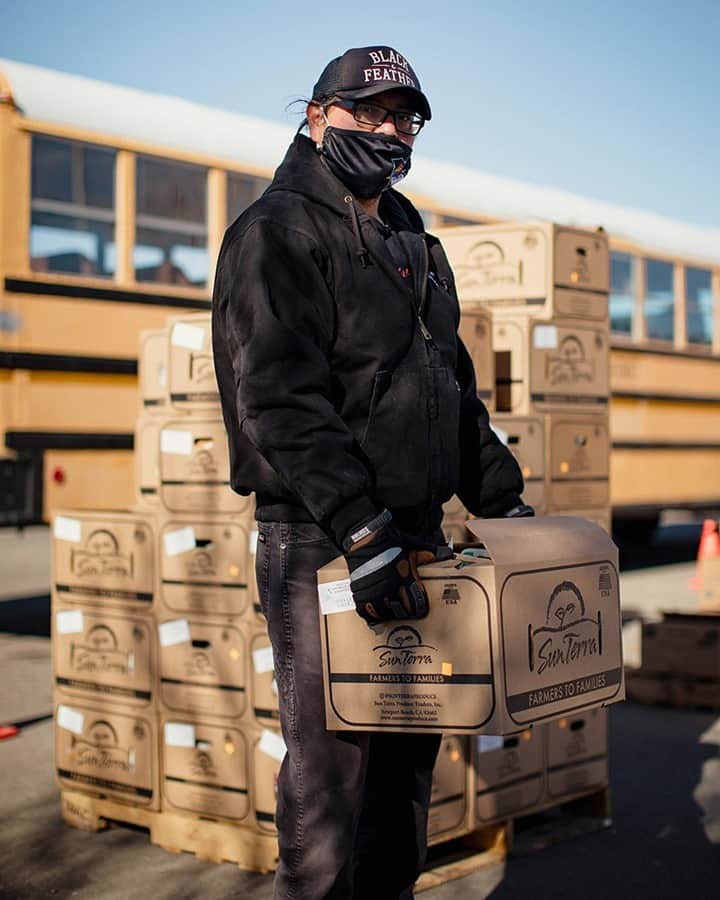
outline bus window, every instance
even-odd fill
[[[486,224],[485,222],[474,219],[470,219],[449,215],[443,215],[439,216],[442,226],[446,227],[475,225],[482,224]]]
[[[611,273],[610,298],[610,310],[611,330],[616,333],[631,335],[632,331],[634,302],[633,283],[634,257],[629,254],[616,251],[612,251],[610,255]]]
[[[251,203],[258,199],[271,182],[267,179],[234,173],[228,173],[227,180],[227,202],[228,224],[232,223]]]
[[[673,264],[653,259],[646,259],[645,297],[646,332],[648,338],[667,341],[674,341],[674,307]]]
[[[31,150],[31,198],[30,263],[32,271],[112,277],[115,270],[115,198],[114,193],[115,171],[115,151],[76,142],[33,135]]]
[[[687,339],[689,343],[708,345],[712,344],[713,317],[712,274],[709,270],[686,267],[685,272],[686,309]]]
[[[148,157],[137,156],[136,165],[136,230],[133,262],[137,281],[189,286],[206,286],[208,277],[207,220],[207,170],[196,166]]]

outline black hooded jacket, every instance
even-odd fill
[[[219,257],[213,297],[213,343],[215,364],[230,452],[232,488],[242,494],[256,491],[258,520],[315,520],[336,537],[361,520],[388,506],[400,522],[439,520],[441,504],[456,493],[473,515],[498,516],[519,503],[523,480],[515,459],[490,428],[487,411],[477,396],[471,359],[457,336],[459,309],[452,273],[438,239],[425,234],[421,218],[408,199],[391,189],[381,196],[380,215],[407,249],[408,267],[398,267],[379,226],[360,211],[340,181],[332,174],[309,139],[298,134],[265,194],[242,214],[226,232]]]

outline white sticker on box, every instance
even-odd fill
[[[261,674],[274,670],[273,651],[271,645],[254,650],[252,654],[254,668],[256,673]]]
[[[67,634],[82,633],[84,627],[82,610],[58,610],[56,613],[56,629],[58,634]]]
[[[195,351],[201,350],[204,342],[205,332],[204,328],[186,323],[176,323],[172,329],[171,340],[171,345]]]
[[[175,722],[166,722],[164,726],[164,739],[167,746],[187,748],[195,748],[195,735],[194,726],[191,724]]]
[[[537,349],[555,349],[558,345],[558,338],[557,327],[554,325],[536,325],[533,332],[533,346]]]
[[[163,541],[165,552],[168,556],[175,556],[196,548],[196,540],[193,526],[188,526],[183,528],[164,533],[163,537]]]
[[[258,530],[252,530],[249,534],[249,552],[251,555],[255,555],[257,550],[258,536]]]
[[[496,435],[499,439],[503,445],[507,446],[509,437],[508,433],[498,426],[491,423],[490,424],[491,429]]]
[[[479,753],[484,753],[504,748],[504,737],[492,735],[479,735],[477,739],[477,749]]]
[[[277,682],[275,678],[273,678],[271,686],[271,690],[273,694],[276,698],[279,694],[279,692]]]
[[[167,369],[164,363],[159,363],[158,365],[157,380],[158,384],[161,389],[165,389],[167,386]]]
[[[158,635],[161,646],[168,647],[181,643],[190,642],[190,634],[189,625],[187,619],[181,619],[161,623],[158,627]]]
[[[56,718],[58,726],[64,729],[72,732],[78,735],[82,735],[84,726],[84,716],[82,712],[76,709],[60,704],[57,709]]]
[[[626,667],[640,668],[642,664],[642,622],[639,620],[632,620],[623,625],[622,630],[622,638],[623,662]]]
[[[53,533],[55,538],[76,543],[81,542],[82,536],[82,522],[78,519],[57,515],[54,520],[54,524]]]
[[[351,590],[349,578],[317,585],[320,604],[320,610],[323,615],[345,612],[356,609]]]
[[[287,751],[285,743],[281,735],[266,729],[262,733],[258,746],[260,751],[282,763],[282,761]]]
[[[162,453],[177,455],[193,455],[194,437],[193,432],[170,429],[162,429],[161,434],[160,447]]]

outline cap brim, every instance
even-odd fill
[[[428,101],[424,93],[416,88],[405,85],[396,85],[385,83],[377,83],[358,89],[337,91],[335,95],[342,99],[360,99],[393,90],[402,90],[411,93],[417,101],[416,106],[416,111],[422,115],[428,122],[431,118],[431,109]]]

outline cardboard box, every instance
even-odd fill
[[[66,605],[56,602],[53,609],[52,643],[54,683],[65,695],[81,702],[109,702],[128,706],[149,707],[153,704],[156,680],[154,621],[143,613],[131,614],[112,613],[98,608]]]
[[[429,809],[427,834],[429,843],[433,843],[469,832],[472,828],[470,795],[471,775],[470,739],[465,736],[449,736],[443,737],[433,774],[431,798]]]
[[[475,772],[475,821],[478,826],[521,813],[526,814],[541,803],[544,790],[544,761],[543,728],[527,729],[521,733],[507,737],[480,735],[473,739],[473,765]]]
[[[249,636],[249,644],[251,664],[250,687],[250,693],[252,712],[260,727],[278,727],[279,713],[278,691],[275,675],[273,653],[269,636],[266,629],[254,629]]]
[[[55,756],[56,778],[61,788],[104,796],[134,805],[159,810],[159,756],[155,713],[147,711],[134,711],[65,701],[58,697],[55,706]]]
[[[642,654],[643,670],[647,672],[666,673],[712,679],[720,679],[720,617],[714,615],[688,614],[666,614],[662,621],[655,623],[644,623],[642,634]]]
[[[168,331],[166,327],[162,329],[144,330],[140,332],[140,342],[138,364],[140,415],[163,414],[167,412],[169,403],[168,384]]]
[[[586,231],[545,222],[516,223],[461,227],[437,230],[454,271],[458,293],[462,304],[477,302],[493,307],[547,319],[562,316],[605,321],[608,315],[609,259],[607,235],[596,231]]]
[[[493,319],[493,341],[496,363],[496,409],[498,413],[507,412],[520,416],[533,416],[540,412],[561,411],[607,413],[609,398],[609,333],[606,325],[569,320],[546,322],[511,317],[498,313]]]
[[[430,613],[424,620],[392,621],[369,628],[354,610],[344,557],[332,562],[318,571],[327,727],[332,730],[421,731],[447,733],[513,734],[539,722],[624,699],[617,550],[603,531],[585,520],[543,516],[534,519],[472,520],[469,525],[487,558],[463,556],[422,567],[422,577],[430,599]]]
[[[263,613],[258,590],[256,570],[256,554],[258,539],[258,534],[257,527],[255,526],[249,531],[249,545],[250,546],[248,583],[249,609],[251,610],[255,623],[266,627],[266,620]]]
[[[197,313],[170,318],[169,323],[169,394],[170,402],[174,409],[181,412],[219,413],[219,393],[214,368],[212,352],[211,313]]]
[[[492,323],[489,311],[479,308],[462,310],[459,328],[459,334],[469,353],[472,360],[475,373],[477,394],[489,409],[493,407],[495,378],[492,339]]]
[[[580,793],[607,786],[609,782],[608,757],[608,714],[606,709],[596,709],[548,723],[544,728],[547,744],[547,793],[552,800],[565,800]]]
[[[160,609],[164,612],[179,614],[203,614],[219,616],[240,616],[248,613],[250,608],[250,581],[255,579],[254,561],[250,553],[250,540],[249,528],[252,523],[248,517],[214,519],[198,516],[179,516],[159,520]]]
[[[197,814],[207,818],[246,823],[251,818],[249,746],[246,735],[236,727],[225,724],[215,724],[192,717],[163,717],[161,734],[162,754],[162,789],[163,807]]]
[[[713,679],[709,680],[680,677],[674,677],[669,680],[669,701],[671,705],[686,708],[698,707],[716,709],[720,708],[720,681]]]
[[[222,418],[196,420],[193,416],[179,419],[164,421],[160,434],[159,456],[160,492],[162,503],[170,512],[205,512],[214,514],[241,513],[248,511],[251,505],[249,497],[238,495],[229,486],[229,463],[227,438]]]
[[[42,454],[43,478],[42,500],[44,521],[50,521],[59,509],[75,508],[79,509],[106,510],[131,509],[134,499],[134,453],[130,450],[47,450]]]
[[[161,710],[174,714],[183,713],[216,719],[240,719],[248,708],[247,688],[248,682],[248,649],[246,636],[238,625],[210,622],[202,617],[172,619],[163,615],[158,617],[158,650]]]
[[[452,539],[453,543],[464,543],[471,540],[471,535],[465,524],[471,517],[468,511],[457,496],[453,495],[454,496],[443,505],[443,512],[442,529],[447,541]]]
[[[56,606],[68,603],[77,603],[129,610],[151,609],[155,598],[157,574],[155,564],[156,547],[154,522],[151,517],[139,513],[119,512],[92,512],[81,510],[57,511],[53,521],[52,558],[52,580],[53,600]]]
[[[545,479],[546,465],[545,428],[542,416],[527,418],[497,414],[492,417],[492,425],[516,458],[521,469],[525,483],[523,498],[525,502],[532,506],[539,515],[545,511]]]
[[[592,416],[575,416],[568,414],[556,414],[547,416],[548,453],[549,467],[548,512],[562,512],[566,510],[610,506],[609,483],[610,451],[609,423],[606,415]]]
[[[287,750],[280,732],[269,729],[264,729],[253,737],[252,754],[253,763],[252,770],[252,794],[253,810],[257,828],[262,832],[277,833],[275,822],[277,799],[277,788],[279,772]]]

